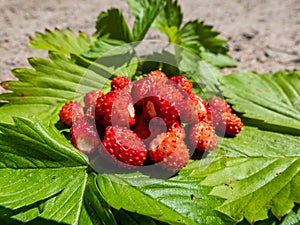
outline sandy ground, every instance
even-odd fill
[[[220,0],[179,0],[184,14],[184,20],[198,19],[203,20],[207,23],[213,25],[215,29],[221,32],[221,36],[229,41],[230,53],[239,64],[235,71],[256,71],[261,73],[282,70],[300,69],[300,0],[232,0],[228,1]],[[26,59],[31,56],[46,56],[45,52],[28,49],[26,44],[29,36],[33,36],[35,31],[42,31],[46,28],[51,29],[57,28],[62,29],[69,27],[76,32],[80,30],[89,34],[93,34],[95,21],[99,12],[112,7],[120,8],[127,19],[131,16],[125,0],[50,0],[46,1],[38,0],[0,0],[0,82],[13,78],[10,71],[12,68],[28,66]],[[146,38],[153,39],[161,38],[155,33],[151,33]]]

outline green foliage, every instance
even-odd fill
[[[87,34],[80,32],[77,36],[69,29],[67,29],[63,32],[58,29],[56,29],[52,31],[46,29],[45,34],[38,32],[35,33],[35,37],[31,37],[31,39],[29,43],[28,42],[29,47],[33,48],[34,49],[40,49],[52,51],[57,51],[66,54],[80,54],[85,51],[89,48],[89,46],[92,42],[91,38],[89,38]]]
[[[130,31],[126,21],[125,20],[122,13],[117,9],[111,9],[106,12],[104,12],[100,13],[97,19],[96,26],[96,35],[99,39],[103,37],[114,39],[122,41],[129,43],[133,41],[133,39]]]
[[[229,76],[225,76],[220,79],[221,87],[223,93],[226,97],[234,106],[233,108],[237,111],[243,114],[244,118],[250,119],[249,124],[257,126],[266,129],[279,132],[286,132],[297,135],[300,134],[300,71],[293,71],[291,72],[278,72],[274,74],[265,74],[261,75],[253,73],[237,73]]]
[[[50,60],[39,58],[30,58],[29,62],[34,69],[21,68],[13,70],[13,74],[20,80],[16,81],[9,81],[2,84],[5,88],[13,92],[0,95],[0,99],[9,102],[0,107],[0,113],[1,121],[12,121],[12,116],[33,117],[39,117],[50,122],[57,122],[58,118],[58,112],[63,104],[68,101],[79,100],[86,93],[95,89],[102,89],[107,81],[107,79],[93,71],[76,64],[75,62],[58,52],[49,52],[49,56]]]
[[[290,135],[264,131],[261,131],[256,128],[245,127],[244,131],[233,139],[224,138],[218,150],[199,162],[194,162],[193,168],[198,171],[199,175],[207,178],[201,184],[214,187],[210,194],[226,199],[223,205],[219,206],[218,210],[232,217],[236,222],[244,218],[251,222],[268,218],[268,210],[271,209],[272,213],[277,217],[281,217],[294,207],[294,202],[300,202],[300,197],[299,193],[300,185],[300,175],[299,171],[300,165],[300,155],[299,151],[300,137]]]
[[[19,68],[12,71],[19,80],[5,82],[0,84],[11,92],[0,95],[0,219],[3,224],[55,224],[59,225],[76,224],[92,225],[141,224],[157,225],[170,224],[199,224],[218,225],[237,224],[278,225],[299,224],[300,156],[299,150],[300,142],[300,72],[296,71],[271,74],[239,73],[223,76],[217,67],[235,66],[235,62],[229,57],[226,41],[218,38],[219,33],[202,21],[195,20],[182,24],[183,18],[181,9],[176,0],[128,0],[128,4],[135,19],[131,31],[121,12],[117,8],[100,13],[97,20],[95,36],[92,38],[83,33],[75,34],[70,30],[62,31],[56,30],[36,34],[29,43],[30,48],[49,50],[49,60],[38,58],[30,58],[31,69]],[[218,94],[223,94],[232,105],[234,110],[241,115],[246,126],[239,136],[232,138],[220,138],[218,149],[201,160],[192,161],[174,177],[165,180],[148,177],[140,173],[124,174],[95,174],[89,164],[87,157],[77,151],[56,128],[60,108],[66,101],[81,101],[85,93],[95,89],[107,90],[112,76],[123,75],[135,80],[154,69],[160,69],[170,76],[185,73],[194,85],[193,91],[206,99]],[[140,56],[135,52],[138,43],[130,43],[143,40],[150,27],[167,35],[169,42],[174,44],[174,52],[164,49],[160,52]]]
[[[214,208],[220,204],[223,200],[208,195],[210,188],[199,185],[203,178],[188,176],[190,177],[180,176],[167,180],[154,179],[137,173],[133,174],[119,175],[110,175],[106,174],[98,175],[98,185],[102,196],[108,203],[110,205],[117,209],[122,208],[126,210],[148,216],[158,220],[172,224],[212,224],[216,225],[221,224],[230,224],[230,220],[224,216],[215,211]]]
[[[128,6],[132,8],[132,12],[135,18],[134,24],[132,30],[133,37],[133,41],[142,41],[145,35],[148,31],[151,25],[157,16],[161,8],[163,1],[161,0],[143,0],[139,1],[133,0],[128,0]],[[139,6],[137,10],[136,6],[139,5]]]

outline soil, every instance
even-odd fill
[[[224,70],[225,73],[236,71],[255,71],[260,73],[273,72],[279,70],[287,70],[300,69],[300,0],[251,0],[233,0],[229,1],[217,0],[179,0],[184,16],[185,21],[193,19],[203,20],[207,23],[213,25],[215,29],[221,32],[220,37],[227,39],[231,54],[238,63],[238,68]],[[52,30],[56,27],[62,29],[69,27],[74,31],[81,31],[91,34],[95,31],[94,26],[98,13],[112,7],[116,7],[122,10],[126,18],[130,18],[130,13],[125,0],[50,0],[46,1],[38,0],[0,0],[0,82],[5,80],[14,79],[10,70],[17,67],[28,67],[27,58],[33,56],[46,57],[46,53],[42,51],[32,50],[27,46],[28,36],[33,36],[36,31],[43,32],[45,28]],[[151,32],[146,38],[151,39],[158,39],[162,37],[155,32]]]

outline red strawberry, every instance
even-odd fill
[[[217,113],[221,114],[225,112],[231,113],[231,109],[227,102],[223,99],[218,97],[214,97],[209,100],[209,105],[212,111],[216,111]]]
[[[88,117],[84,117],[75,121],[70,130],[71,134],[71,141],[74,146],[79,150],[84,153],[89,154],[95,151],[99,145],[100,141],[96,128],[94,121]]]
[[[86,115],[92,117],[93,119],[95,112],[95,106],[98,98],[104,96],[104,93],[102,91],[96,90],[95,90],[88,92],[84,97],[84,102],[86,110]]]
[[[189,140],[192,145],[193,146],[198,150],[204,150],[202,151],[208,150],[212,150],[216,147],[217,143],[217,137],[215,132],[213,128],[207,123],[203,121],[202,121],[197,124],[192,125],[189,130]]]
[[[207,105],[205,101],[199,96],[193,93],[191,93],[188,98],[183,101],[182,106],[179,107],[180,115],[180,119],[182,122],[191,123],[193,124],[203,120],[206,117],[207,113]]]
[[[69,127],[72,126],[73,122],[83,117],[84,114],[82,105],[78,102],[67,102],[62,108],[59,113],[60,120]]]
[[[183,139],[187,136],[186,135],[184,128],[183,128],[181,123],[179,121],[175,121],[170,127],[168,127],[167,131],[172,132],[177,132],[175,133],[180,134],[182,139]]]
[[[137,135],[139,137],[145,142],[143,143],[147,143],[159,134],[166,131],[166,127],[164,122],[161,118],[157,117],[154,118],[149,121],[145,119],[144,114],[143,116],[142,114],[137,117],[137,121],[135,125],[134,126],[133,130]]]
[[[174,106],[172,106],[172,102],[166,100],[162,98],[157,96],[152,96],[154,97],[150,97],[144,98],[144,108],[143,108],[145,115],[145,117],[149,120],[155,117],[159,117],[164,120],[165,123],[167,127],[171,126],[177,119],[179,116],[178,112]]]
[[[157,70],[153,71],[148,74],[148,77],[154,77],[163,78],[167,78],[166,74],[161,71]]]
[[[132,84],[129,78],[122,76],[116,76],[116,77],[112,79],[111,84],[111,90],[121,90],[125,87]]]
[[[177,151],[178,147],[183,140],[184,135],[183,130],[184,129],[178,129],[177,125],[174,125],[168,132],[157,135],[151,142],[149,146],[149,151],[150,159],[154,161],[155,162],[159,162],[163,160],[168,157],[169,157],[169,155],[175,151]]]
[[[144,144],[138,136],[132,131],[124,127],[114,126],[107,127],[105,137],[104,135],[103,145],[107,151],[111,154],[113,158],[115,158],[124,163],[135,166],[142,166],[146,158],[147,154],[147,150]]]
[[[163,168],[169,171],[176,172],[186,165],[189,161],[190,155],[188,147],[186,145],[182,139],[178,144],[177,147],[176,151],[172,152],[173,153],[169,155],[169,157],[164,159],[159,165]]]
[[[135,124],[135,114],[133,105],[131,97],[125,89],[121,90],[114,90],[101,97],[97,99],[95,110],[95,117],[97,124],[104,126],[116,125],[129,126]]]
[[[169,79],[174,82],[180,86],[187,94],[191,94],[192,92],[193,85],[186,77],[182,76],[174,76]]]
[[[227,102],[223,99],[217,97],[213,98],[209,101],[210,111],[210,119],[212,120],[212,124],[215,128],[218,134],[219,135],[223,136],[224,134],[228,136],[233,136],[240,132],[243,128],[243,124],[240,118],[236,115],[231,113],[231,109]]]
[[[234,136],[239,133],[243,128],[243,124],[240,118],[235,114],[234,114],[226,112],[222,115],[222,119],[218,126],[215,128],[219,135],[219,133],[224,134],[224,128],[226,136]]]
[[[139,106],[143,105],[143,99],[147,97],[153,96],[157,96],[158,95],[161,88],[165,87],[165,83],[169,80],[166,78],[162,77],[148,76],[150,77],[143,78],[133,83],[131,94],[134,102],[135,103]]]
[[[169,171],[176,172],[186,165],[188,163],[189,159],[189,150],[183,140],[181,140],[177,145],[177,147],[175,151],[171,153],[168,157],[163,159],[163,160],[159,165],[163,168]]]

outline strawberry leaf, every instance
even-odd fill
[[[181,11],[181,7],[178,5],[177,0],[166,0],[163,8],[158,15],[152,25],[152,27],[162,32],[163,33],[169,33],[168,30],[170,27],[174,27],[178,29],[180,28],[182,22],[183,16],[182,12]]]
[[[190,166],[194,169],[195,173],[206,177],[202,184],[214,187],[210,194],[227,199],[224,203],[216,209],[228,215],[236,221],[242,220],[244,216],[250,223],[260,220],[268,218],[268,212],[271,208],[272,213],[277,217],[281,217],[292,209],[295,202],[300,203],[300,197],[299,193],[300,187],[300,155],[298,147],[300,144],[300,137],[290,135],[264,131],[259,130],[255,128],[246,127],[237,137],[232,139],[226,138],[223,139],[218,151],[213,152],[205,159]]]
[[[212,64],[213,65],[221,68],[226,67],[233,67],[237,66],[236,62],[229,56],[227,55],[218,53],[216,54],[210,52],[204,51],[206,52],[202,52],[201,55],[204,60]]]
[[[24,68],[16,69],[12,72],[20,81],[10,81],[2,83],[5,88],[13,92],[0,95],[0,99],[8,102],[0,107],[0,121],[12,121],[11,116],[33,117],[37,116],[50,122],[54,122],[58,121],[58,112],[63,104],[68,101],[79,100],[86,93],[95,89],[102,89],[107,81],[107,79],[94,72],[76,64],[70,59],[66,57],[62,54],[57,52],[50,52],[49,55],[50,60],[39,58],[30,58],[29,62],[34,69],[30,69]]]
[[[298,225],[300,222],[300,208],[298,208],[298,210],[296,212],[292,210],[283,220],[281,224],[280,222],[280,225]]]
[[[129,43],[133,41],[132,35],[130,31],[126,21],[122,13],[117,9],[113,8],[114,9],[109,9],[108,11],[100,13],[97,19],[96,26],[96,33],[95,33],[98,39],[104,37],[118,40],[123,41],[127,43]]]
[[[117,209],[123,209],[143,215],[151,217],[160,221],[172,224],[215,224],[228,224],[233,223],[226,217],[213,210],[223,202],[219,199],[208,195],[210,188],[204,187],[199,184],[202,178],[186,177],[180,176],[167,180],[154,179],[137,173],[134,174],[118,175],[112,175],[104,174],[98,175],[98,185],[102,196],[108,203],[108,204]]]
[[[168,225],[165,223],[160,221],[154,220],[152,218],[141,215],[136,213],[132,213],[124,210],[113,210],[113,212],[116,218],[119,225],[141,225],[139,224],[148,225]]]
[[[161,0],[144,0],[140,1],[134,0],[127,0],[128,4],[131,9],[133,14],[135,18],[134,24],[132,29],[133,41],[139,41],[143,40],[143,39],[150,27],[153,22],[157,16],[160,10],[163,3],[163,1]]]
[[[0,193],[0,203],[1,221],[27,222],[39,224],[43,221],[51,220],[59,224],[93,224],[96,219],[98,224],[113,224],[114,218],[108,207],[99,194],[95,181],[95,176],[92,174],[88,175],[88,163],[87,158],[71,145],[54,127],[38,122],[34,122],[27,119],[18,118],[14,118],[14,124],[0,124],[0,184],[1,188]]]
[[[300,134],[300,93],[299,89],[300,85],[300,71],[294,71],[290,72],[278,72],[274,74],[265,74],[261,75],[253,73],[236,73],[229,76],[224,76],[219,79],[224,96],[234,105],[233,108],[238,112],[243,113],[243,117],[249,119],[248,124],[256,126],[265,129],[280,132],[286,132],[298,135]]]
[[[133,48],[125,42],[120,40],[105,38],[101,38],[93,43],[87,51],[83,53],[83,56],[89,58],[93,59],[97,59],[101,57],[117,55],[118,54],[125,54],[130,51]]]
[[[44,34],[39,32],[35,32],[35,37],[31,37],[31,39],[29,43],[28,42],[28,46],[34,49],[39,49],[53,51],[57,51],[66,54],[78,54],[78,55],[87,50],[92,42],[92,41],[86,34],[81,32],[76,36],[70,29],[66,29],[65,31],[61,31],[57,29],[53,30],[55,31],[46,30]]]
[[[226,41],[222,39],[216,38],[219,34],[219,32],[213,30],[213,27],[209,25],[204,24],[204,22],[195,20],[190,22],[186,23],[181,30],[181,41],[182,45],[188,48],[194,49],[197,51],[203,51],[205,50],[209,52],[216,53],[226,54],[228,52],[228,48],[226,46]]]

